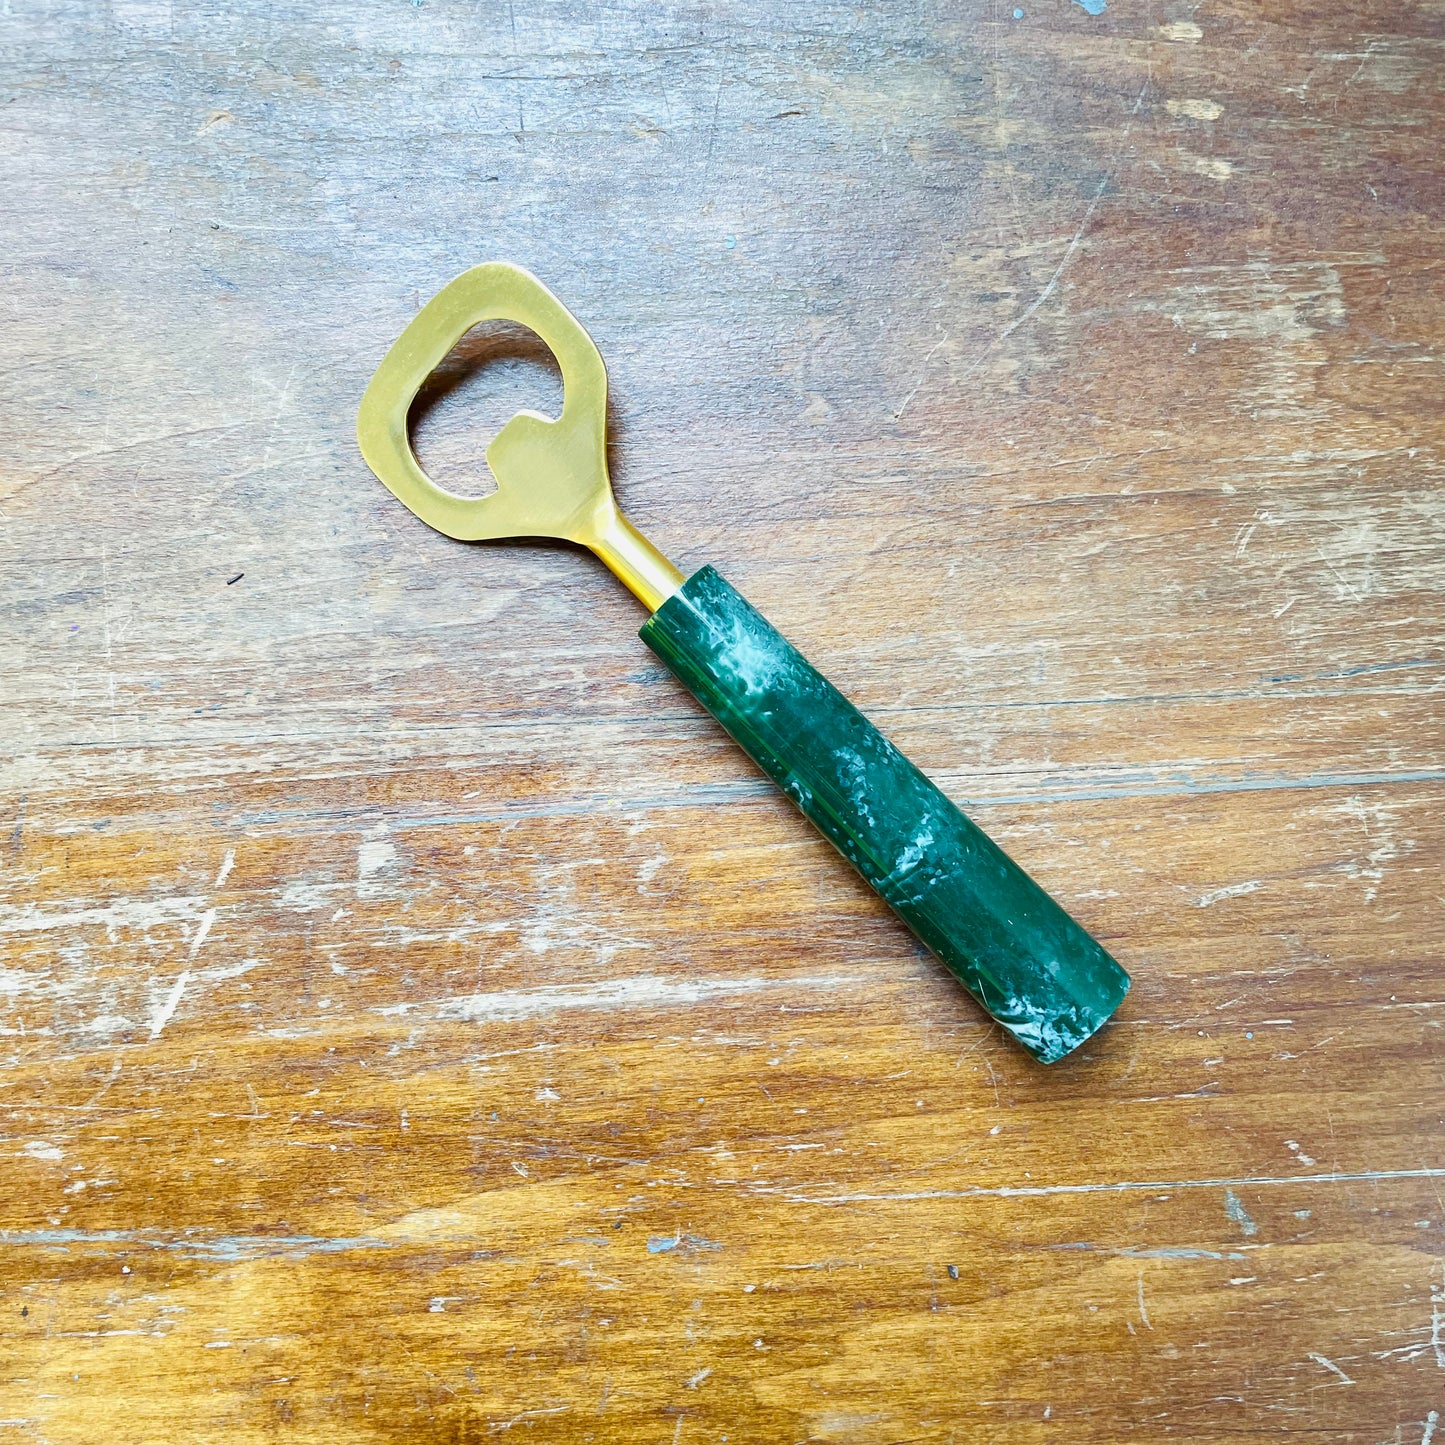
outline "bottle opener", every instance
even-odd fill
[[[863,716],[710,565],[685,578],[619,511],[610,487],[605,448],[607,378],[602,358],[585,330],[541,281],[516,266],[494,262],[475,267],[455,279],[422,308],[385,356],[363,396],[358,417],[358,444],[369,467],[402,503],[438,532],[465,541],[544,536],[589,547],[651,612],[640,637],[993,1017],[1036,1059],[1058,1061],[1101,1027],[1122,1001],[1131,980],[1115,960]],[[559,418],[522,411],[502,426],[485,453],[498,490],[481,498],[465,498],[441,488],[422,471],[408,437],[408,414],[420,386],[469,329],[488,320],[508,320],[531,328],[550,347],[560,366],[565,393]]]

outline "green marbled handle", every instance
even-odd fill
[[[640,631],[644,641],[978,1000],[1037,1060],[1054,1063],[1084,1041],[1112,1015],[1129,987],[1129,977],[1102,947],[883,736],[715,570],[706,566],[662,605]]]

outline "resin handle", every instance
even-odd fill
[[[1129,989],[1129,976],[1072,918],[914,766],[715,570],[705,566],[659,608],[640,631],[644,641],[986,1009],[1035,1059],[1053,1063],[1084,1041],[1108,1019]]]

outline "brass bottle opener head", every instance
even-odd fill
[[[495,262],[477,266],[456,278],[423,307],[387,353],[364,393],[356,426],[361,453],[374,473],[402,503],[429,525],[448,536],[467,541],[549,536],[590,547],[652,611],[681,586],[682,574],[623,518],[613,498],[606,462],[607,377],[604,362],[586,331],[541,281],[517,266]],[[408,434],[408,413],[422,384],[469,329],[490,320],[507,320],[527,326],[541,337],[558,361],[564,385],[563,411],[555,421],[531,410],[517,413],[499,430],[485,454],[499,490],[479,499],[449,492],[428,477],[415,456]]]

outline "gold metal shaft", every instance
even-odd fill
[[[684,574],[618,511],[614,511],[612,527],[587,545],[649,610],[654,611],[683,585]]]

